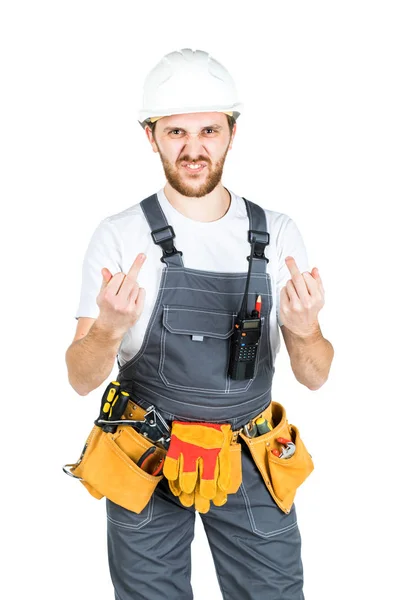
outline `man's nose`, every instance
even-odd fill
[[[197,157],[200,152],[204,152],[204,146],[203,141],[200,137],[199,134],[195,133],[191,134],[187,133],[184,138],[184,144],[185,152],[189,154],[189,155],[193,157]]]

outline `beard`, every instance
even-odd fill
[[[228,145],[222,157],[212,166],[208,157],[203,156],[199,156],[195,159],[191,158],[186,155],[180,159],[178,169],[168,159],[163,156],[157,143],[156,144],[158,148],[164,171],[167,180],[173,189],[182,195],[188,197],[194,197],[199,198],[211,193],[221,180],[226,156],[228,152],[230,139]],[[203,176],[198,174],[184,176],[181,165],[182,162],[193,162],[204,162],[207,166],[207,175],[205,180],[200,185],[196,180]],[[189,182],[193,176],[194,184]]]

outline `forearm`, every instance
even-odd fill
[[[310,336],[304,337],[290,333],[293,338],[292,342],[291,363],[293,372],[297,380],[312,390],[317,390],[324,384],[328,377],[334,354],[334,350],[332,345],[328,340],[324,338],[319,327],[317,331]]]
[[[117,337],[110,334],[102,329],[94,322],[86,336],[81,339],[74,341],[67,350],[65,356],[68,372],[68,378],[71,385],[77,393],[83,396],[100,386],[110,374],[115,364],[115,359],[122,337]]]

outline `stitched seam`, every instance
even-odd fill
[[[142,382],[135,381],[135,385],[143,388],[147,390],[154,396],[158,396],[167,400],[181,405],[188,406],[200,407],[204,409],[204,404],[198,404],[190,403],[186,400],[182,401],[177,400],[168,396],[161,394],[153,389],[146,386]],[[272,384],[268,389],[258,396],[249,400],[240,402],[236,404],[230,404],[230,408],[234,408],[238,406],[242,406],[247,404],[252,403],[261,398],[265,397],[266,393],[270,391],[272,387]],[[226,409],[226,406],[220,405],[218,406],[208,406],[207,409]],[[251,411],[251,412],[236,418],[242,418],[248,414],[250,414],[255,411]],[[224,394],[224,392],[213,392],[217,395]],[[237,392],[230,391],[230,396]],[[241,389],[237,391],[241,393]]]
[[[243,296],[243,292],[220,292],[214,291],[207,289],[198,288],[184,287],[172,286],[174,287],[167,287],[166,286],[158,288],[161,290],[187,290],[191,291],[204,292],[208,294],[213,294],[229,296]],[[268,293],[264,293],[263,295],[271,296],[272,298],[272,294]],[[262,278],[264,281],[264,276]]]
[[[224,389],[206,388],[196,387],[190,386],[192,387],[175,384],[170,383],[163,373],[159,371],[160,377],[167,387],[173,389],[184,390],[190,392],[201,392],[217,394],[226,394],[226,385]],[[242,393],[248,389],[253,381],[251,378],[245,387],[238,388],[234,391]],[[177,402],[189,406],[197,406],[184,400],[184,402],[176,401]],[[205,405],[196,405],[198,406],[203,406]],[[146,389],[150,389],[143,386]],[[229,393],[233,393],[232,391]]]
[[[230,336],[233,330],[235,313],[223,311],[209,311],[195,308],[177,307],[169,305],[163,305],[165,318],[163,319],[163,323],[168,330],[173,333],[177,332],[192,333],[197,333],[207,335],[211,337],[216,337],[221,339],[225,339]],[[175,328],[167,321],[171,319],[171,309],[174,311],[202,313],[207,314],[231,317],[231,324],[228,331],[225,333],[218,333],[214,331],[205,331],[197,329],[194,329],[194,326],[190,329]]]
[[[114,524],[120,527],[127,529],[139,529],[149,522],[151,520],[153,513],[154,496],[152,495],[149,502],[149,512],[147,516],[148,517],[145,517],[143,521],[142,521],[136,525],[129,525],[125,523],[120,522],[112,518],[107,514],[107,519]]]
[[[166,329],[172,333],[196,334],[202,334],[211,337],[221,339],[226,339],[232,334],[233,328],[230,329],[227,333],[221,334],[211,331],[206,331],[192,328],[188,330],[189,329],[183,329],[175,328],[165,322],[164,324]]]
[[[80,463],[78,458],[78,463],[73,463],[78,467],[79,465],[80,469],[82,469],[88,459],[88,457],[90,454],[90,452],[88,452],[89,448],[89,446],[96,432],[98,426],[94,426],[91,431],[87,440],[85,444],[86,448],[85,453]]]
[[[231,311],[217,310],[212,310],[198,309],[195,307],[192,308],[168,304],[169,305],[162,305],[166,308],[176,310],[185,311],[189,311],[198,313],[200,312],[210,314],[222,314],[228,316],[236,316],[236,313]]]
[[[225,389],[205,388],[200,387],[186,386],[175,384],[170,383],[163,373],[159,371],[160,377],[167,387],[174,389],[184,390],[190,392],[204,392],[208,393],[211,392],[215,394],[226,394],[226,385]],[[240,388],[236,388],[235,392],[243,393],[243,391],[247,391],[250,386],[254,380],[254,378],[249,380],[246,386]],[[188,402],[187,401],[183,402],[175,401],[179,403],[191,406],[196,406]],[[232,391],[229,393],[233,393]]]
[[[248,514],[250,522],[253,532],[262,537],[268,538],[273,537],[282,533],[290,530],[297,526],[297,520],[293,523],[280,529],[276,530],[266,533],[258,529],[255,522],[254,515],[252,511],[250,501],[244,485],[242,480],[240,488],[242,494],[246,505],[246,510]]]
[[[272,353],[270,329],[271,329],[270,318],[272,307],[272,303],[271,301],[269,308],[267,317],[268,339],[268,365],[271,370],[273,367],[273,362]],[[269,292],[269,294],[272,299],[272,288],[270,279],[269,279],[267,284]]]
[[[161,328],[160,349],[160,359],[158,373],[161,379],[163,380],[163,372],[165,356],[165,346],[166,330],[165,328]]]
[[[163,476],[152,476],[148,474],[143,471],[132,461],[116,446],[114,446],[111,442],[107,442],[109,447],[135,474],[144,479],[152,483],[153,483],[157,480],[160,481]]]
[[[204,520],[203,519],[202,514],[200,514],[200,515],[202,519],[204,528],[208,541],[210,549],[213,559],[215,570],[223,600],[227,599],[228,597],[225,593],[224,586],[223,588],[222,582],[222,578],[219,573],[217,566],[217,563],[215,559],[215,554],[214,549],[207,531],[206,525]]]
[[[148,442],[147,445],[145,441],[145,440],[140,437],[138,439],[133,432],[134,430],[130,428],[125,428],[124,433],[129,436],[132,440],[133,441],[142,448],[146,450],[151,447]],[[140,433],[136,435],[140,436]],[[129,419],[126,420],[129,422]],[[121,433],[122,435],[122,430]]]
[[[191,269],[186,267],[182,268],[178,267],[177,268],[171,267],[171,274],[181,272],[191,272],[196,273],[196,276],[217,279],[247,279],[247,272],[238,273],[228,273],[216,274],[216,272],[212,271],[199,270]],[[264,277],[267,273],[269,277],[271,275],[267,272],[263,273],[255,273],[251,275],[258,278]]]

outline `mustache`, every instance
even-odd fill
[[[186,156],[180,159],[181,164],[182,163],[185,162],[190,163],[194,163],[203,162],[209,164],[210,160],[206,157],[200,156],[195,159],[187,156]]]

